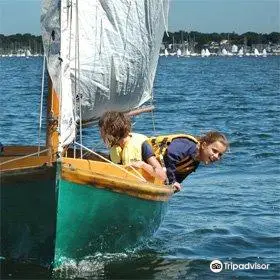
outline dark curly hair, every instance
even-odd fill
[[[106,145],[110,146],[111,147],[115,145],[123,138],[128,136],[131,131],[131,121],[130,117],[126,116],[124,113],[115,111],[108,111],[103,114],[99,121],[99,125],[101,136]]]

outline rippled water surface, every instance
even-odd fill
[[[280,181],[280,160],[279,105],[280,57],[257,58],[253,57],[209,58],[165,58],[160,58],[154,89],[156,110],[153,119],[151,114],[145,114],[135,119],[135,130],[149,135],[153,134],[153,121],[157,134],[186,132],[197,135],[209,130],[220,130],[227,135],[231,143],[231,149],[217,165],[207,167],[202,166],[184,182],[184,189],[172,198],[165,220],[155,236],[146,245],[131,252],[123,252],[119,254],[95,254],[78,263],[71,261],[59,271],[51,272],[43,268],[23,263],[19,264],[3,263],[2,268],[3,279],[27,278],[86,279],[279,279],[280,239],[280,221],[279,217],[280,199],[279,195]],[[0,126],[0,140],[4,145],[13,144],[36,144],[38,140],[38,119],[41,87],[42,65],[42,58],[0,58],[0,75],[1,79],[0,96],[1,111]],[[210,261],[217,259],[224,263],[243,264],[269,264],[268,269],[233,270],[224,268],[221,273],[214,273],[209,269]],[[96,131],[92,128],[85,131],[85,142],[89,148],[98,143]]]

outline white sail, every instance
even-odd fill
[[[185,56],[188,57],[192,54],[191,53],[188,49],[188,47],[185,52]]]
[[[177,52],[177,57],[179,57],[183,54],[182,53],[181,49],[178,49]]]
[[[201,52],[201,57],[205,57],[205,49],[202,49]]]
[[[127,111],[138,107],[152,98],[152,88],[155,75],[159,52],[164,30],[167,24],[168,6],[168,0],[133,1],[115,0],[43,0],[41,20],[43,42],[48,64],[48,70],[55,89],[58,93],[61,101],[60,139],[61,145],[69,144],[73,139],[75,134],[75,124],[81,116],[83,122],[89,122],[98,118],[107,110],[114,110]]]
[[[208,48],[206,48],[205,52],[205,56],[208,57],[211,55],[210,52]]]
[[[227,56],[228,55],[228,51],[224,48],[222,50],[222,56]]]
[[[254,55],[257,56],[255,57],[260,56],[260,54],[257,48],[254,49]]]
[[[238,52],[238,56],[241,57],[244,55],[244,51],[243,47],[241,47]]]
[[[235,54],[238,52],[238,48],[237,45],[233,44],[235,45],[232,45],[231,52]]]

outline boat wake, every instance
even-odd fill
[[[79,261],[72,259],[67,258],[63,258],[62,257],[60,261],[64,264],[59,267],[53,270],[52,278],[57,279],[75,279],[79,278],[86,279],[102,279],[106,274],[106,267],[113,262],[118,261],[122,261],[127,259],[131,257],[132,252],[124,253],[102,253],[98,252],[93,255],[85,257],[85,258]]]

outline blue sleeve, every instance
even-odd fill
[[[142,148],[142,157],[143,161],[145,161],[146,162],[148,158],[151,158],[149,157],[154,156],[154,153],[152,148],[148,142],[146,140],[144,143],[143,141]]]
[[[196,151],[196,144],[193,142],[187,139],[183,138],[179,138],[174,140],[173,140],[169,146],[168,147],[167,152],[164,157],[165,167],[166,167],[167,175],[169,181],[169,185],[177,181],[176,176],[176,165],[184,158],[188,156],[194,156]]]

